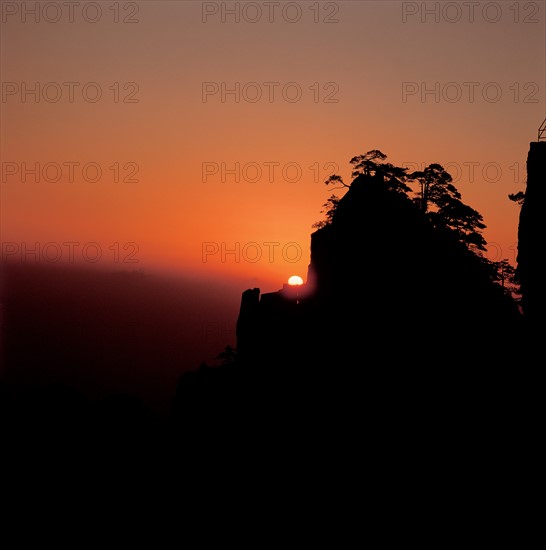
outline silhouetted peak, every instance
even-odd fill
[[[307,277],[313,291],[301,299],[286,300],[286,290],[261,296],[248,290],[243,293],[238,328],[238,347],[248,361],[265,364],[291,360],[323,363],[343,356],[346,363],[358,362],[362,344],[375,347],[378,340],[391,334],[398,344],[397,352],[410,356],[422,353],[413,347],[414,331],[425,331],[431,336],[433,346],[439,349],[455,339],[470,345],[484,327],[504,333],[520,318],[516,305],[500,286],[493,281],[485,261],[457,238],[454,232],[433,223],[416,202],[410,199],[395,180],[386,180],[380,172],[357,176],[337,204],[329,222],[311,234],[311,260]],[[327,339],[329,352],[319,351]]]

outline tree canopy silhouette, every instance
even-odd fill
[[[411,192],[411,188],[405,184],[407,177],[407,168],[399,167],[387,162],[385,162],[388,156],[378,150],[370,150],[366,154],[353,157],[350,161],[353,167],[352,177],[356,177],[361,174],[366,175],[381,175],[389,188],[397,192],[404,193]]]
[[[454,185],[452,177],[439,162],[430,164],[422,170],[409,173],[407,168],[397,166],[387,162],[387,155],[377,149],[373,149],[364,154],[355,156],[350,161],[352,168],[351,176],[356,179],[359,175],[372,176],[379,176],[388,190],[404,196],[413,201],[420,209],[423,215],[437,230],[449,233],[468,248],[472,252],[478,255],[484,264],[489,264],[492,280],[505,281],[508,261],[492,262],[480,254],[487,251],[487,243],[481,232],[486,228],[482,215],[479,212],[463,202],[461,194]],[[322,212],[326,218],[315,223],[313,227],[319,229],[333,222],[340,198],[333,194],[324,205]],[[328,186],[333,185],[332,189],[349,189],[351,185],[344,182],[342,176],[333,173],[324,183]],[[509,197],[520,204],[523,200],[522,193]],[[418,184],[418,190],[414,191],[408,184]]]
[[[447,202],[452,199],[461,199],[461,195],[452,183],[452,176],[439,164],[431,164],[422,171],[413,172],[409,177],[410,180],[418,182],[420,186],[420,196],[415,199],[420,205],[423,212],[428,212],[430,203],[440,208]]]
[[[312,227],[316,229],[319,229],[323,227],[332,223],[333,217],[340,200],[335,194],[332,194],[327,201],[323,206],[324,210],[320,212],[325,214],[325,219],[314,223]]]
[[[422,171],[415,172],[407,177],[412,181],[416,181],[420,187],[420,195],[414,199],[420,206],[423,212],[435,224],[449,228],[456,234],[460,241],[471,247],[475,247],[482,251],[486,250],[486,242],[481,233],[485,226],[481,214],[462,202],[460,193],[453,184],[451,175],[439,164],[431,164]]]
[[[523,191],[518,191],[517,193],[508,195],[509,200],[513,201],[514,202],[520,206],[522,206],[525,199],[525,192]]]
[[[405,185],[407,168],[398,167],[386,162],[387,155],[378,150],[371,150],[364,154],[353,157],[350,161],[352,168],[352,173],[351,175],[354,179],[360,175],[382,175],[388,186],[393,190],[406,193],[412,190]],[[340,184],[340,186],[333,189],[348,188],[351,186],[344,182],[341,176],[335,174],[330,176],[326,181],[326,185],[335,184]]]

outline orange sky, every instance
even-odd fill
[[[36,2],[7,2],[3,4],[0,57],[2,86],[0,153],[2,164],[0,229],[3,249],[13,259],[34,261],[22,250],[49,243],[46,254],[68,262],[70,245],[76,261],[92,261],[99,246],[103,257],[95,264],[135,269],[200,273],[213,278],[236,278],[267,291],[278,289],[291,274],[306,276],[311,228],[329,194],[322,182],[336,164],[340,174],[349,179],[349,158],[379,148],[394,163],[456,163],[451,170],[465,201],[482,213],[488,227],[484,235],[494,245],[491,259],[514,258],[519,209],[506,196],[524,187],[527,149],[545,115],[545,2],[479,2],[472,23],[466,9],[459,15],[453,2],[426,2],[429,11],[440,5],[437,23],[434,12],[421,13],[421,2],[290,2],[285,16],[299,21],[284,21],[280,2],[269,21],[262,1],[262,19],[252,24],[257,3],[240,2],[240,22],[222,12],[236,2],[171,1],[99,2],[102,13],[97,23],[85,21],[98,16],[95,8],[81,1],[71,16],[63,6],[58,23],[54,6],[36,22],[29,10]],[[22,177],[23,162],[42,171],[38,183],[32,174]],[[237,103],[233,94],[221,97],[222,86],[233,89],[238,84],[242,91]],[[40,83],[40,100],[21,91]],[[93,183],[95,165],[81,166],[96,162],[103,176]],[[222,169],[234,169],[239,163],[240,181]],[[103,91],[100,101],[92,102],[97,86]],[[440,97],[420,94],[436,87]],[[68,82],[73,82],[74,98],[70,101]],[[203,82],[212,93],[203,100]],[[114,181],[132,175],[134,182]],[[73,182],[67,163],[74,163]],[[113,22],[118,6],[120,23]],[[252,103],[258,90],[263,98]]]

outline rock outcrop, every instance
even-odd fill
[[[544,324],[544,314],[546,303],[546,289],[543,278],[541,266],[543,265],[546,239],[546,224],[544,220],[544,210],[546,203],[546,141],[531,142],[527,162],[527,185],[525,193],[525,199],[521,209],[518,234],[517,276],[521,286],[523,312],[531,330]]]
[[[431,365],[440,360],[444,362],[507,357],[507,339],[519,325],[520,315],[514,302],[492,278],[485,262],[447,231],[432,225],[422,214],[418,206],[405,195],[388,189],[381,176],[361,175],[355,179],[336,209],[332,222],[311,234],[311,261],[308,274],[309,292],[297,301],[284,290],[263,296],[259,302],[254,288],[252,316],[244,293],[238,330],[238,348],[245,362],[256,366],[296,365],[304,369],[321,366],[332,369],[369,362],[372,357],[380,357],[392,364],[406,364],[412,360]]]

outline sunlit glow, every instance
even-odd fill
[[[301,277],[297,276],[291,276],[288,280],[288,284],[292,286],[299,286],[303,284],[303,280]]]

